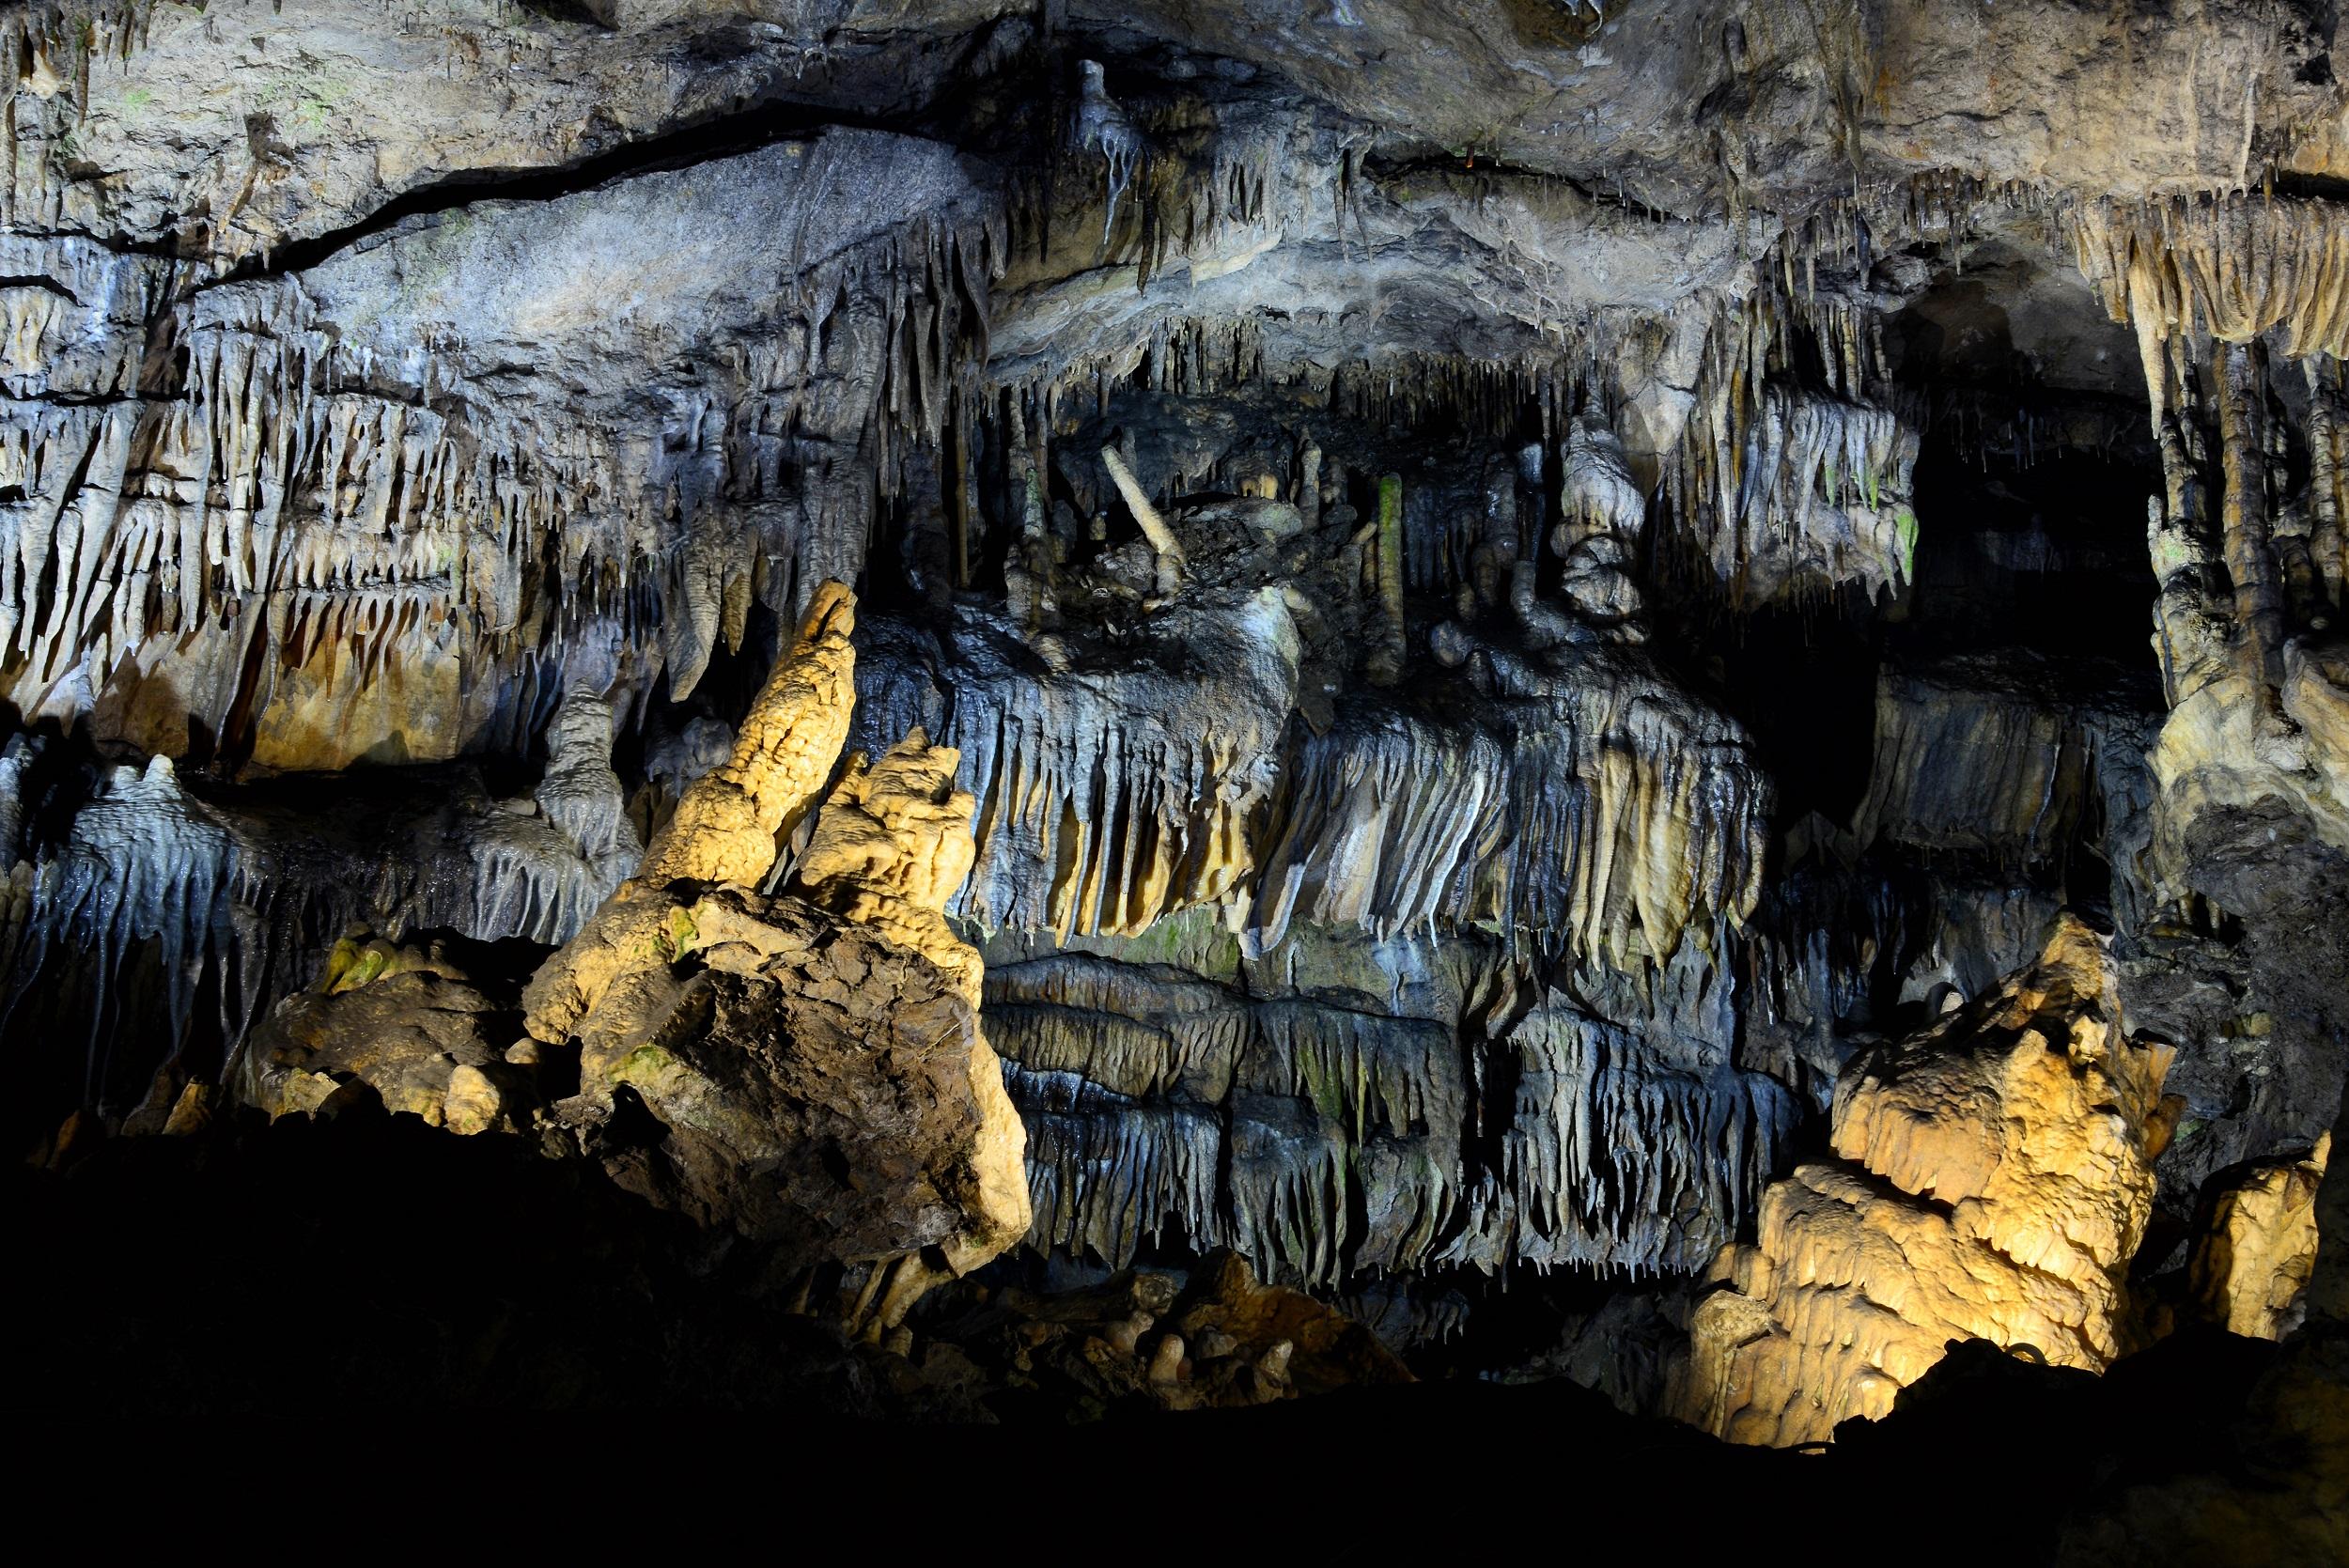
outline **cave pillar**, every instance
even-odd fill
[[[2303,362],[2310,397],[2306,431],[2310,465],[2310,555],[2325,597],[2336,609],[2344,605],[2344,577],[2349,575],[2349,539],[2343,536],[2342,469],[2339,457],[2338,370],[2313,357]]]
[[[1366,666],[1369,679],[1377,686],[1393,686],[1402,676],[1406,644],[1402,513],[1402,481],[1398,474],[1386,474],[1378,480],[1375,541],[1375,556],[1380,631]]]
[[[2264,389],[2264,357],[2255,342],[2220,344],[2217,383],[2224,481],[2221,531],[2225,564],[2232,585],[2239,655],[2247,673],[2270,690],[2281,685],[2284,624],[2282,585],[2271,543],[2265,499],[2265,468],[2261,428]]]

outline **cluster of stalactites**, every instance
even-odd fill
[[[2239,193],[2206,198],[2173,197],[2081,206],[2070,215],[2069,227],[2081,270],[2101,293],[2113,319],[2157,337],[2180,335],[2241,343],[2279,329],[2281,350],[2295,359],[2320,352],[2338,358],[2349,355],[2349,223],[2336,202]]]
[[[411,929],[446,929],[487,940],[514,937],[548,944],[568,939],[635,863],[638,850],[610,764],[613,715],[607,701],[575,691],[549,727],[549,763],[533,799],[493,800],[474,788],[397,811],[387,828],[352,828],[347,845],[330,828],[197,799],[183,786],[167,758],[105,771],[54,845],[23,844],[23,779],[35,750],[20,736],[0,759],[0,940],[11,960],[2,1021],[23,1027],[50,1012],[70,1017],[86,1030],[86,1104],[107,1112],[165,1057],[176,1059],[209,1036],[234,1046],[276,999],[309,983],[322,953],[344,931],[360,926],[396,939]]]
[[[2209,810],[2278,800],[2310,820],[2321,837],[2349,844],[2349,746],[2341,670],[2317,631],[2341,611],[2344,557],[2339,359],[2349,347],[2349,237],[2339,205],[2320,199],[2241,195],[2082,209],[2072,226],[2080,263],[2117,319],[2132,323],[2139,336],[2164,487],[2149,506],[2148,544],[2157,584],[2155,640],[2171,713],[2153,752],[2155,862],[2170,892],[2182,878],[2189,828]],[[2309,459],[2305,488],[2295,482],[2285,401],[2275,396],[2276,355],[2297,362],[2308,385],[2299,431]]]
[[[1234,898],[1254,865],[1256,820],[1273,782],[1276,755],[1296,694],[1295,634],[1277,593],[1249,598],[1232,620],[1194,623],[1206,675],[1178,681],[1148,667],[1099,674],[1071,682],[1011,665],[960,669],[941,739],[962,755],[976,787],[978,863],[951,908],[984,925],[1074,934],[1138,932],[1182,907]],[[927,698],[894,689],[868,693],[880,733],[921,723]]]
[[[640,689],[665,661],[674,696],[688,693],[718,644],[739,647],[754,594],[788,619],[817,580],[858,573],[876,511],[903,481],[910,451],[935,442],[975,341],[984,352],[983,303],[1003,252],[999,218],[929,221],[816,264],[794,283],[801,324],[735,356],[736,392],[672,400],[659,442],[477,397],[466,383],[464,346],[441,344],[420,363],[385,364],[319,321],[301,287],[283,281],[237,286],[170,303],[171,265],[58,240],[0,241],[0,263],[27,280],[0,288],[0,378],[28,399],[0,431],[0,682],[22,710],[69,719],[101,706],[132,714],[125,739],[177,754],[190,723],[225,735],[236,714],[260,715],[265,737],[277,687],[314,706],[367,703],[411,755],[432,757],[525,738],[547,708],[529,700],[537,662],[588,660],[599,687],[618,660]],[[303,719],[258,753],[274,767],[337,767],[379,739],[363,722],[344,753]],[[159,311],[176,355],[149,352],[149,321]],[[420,383],[421,399],[382,388]],[[857,460],[834,459],[852,436]]]
[[[340,391],[331,350],[312,334],[274,335],[218,322],[191,332],[181,395],[49,409],[0,438],[0,479],[21,484],[25,498],[0,508],[0,670],[22,708],[69,717],[159,662],[196,660],[198,670],[166,682],[199,705],[188,716],[221,735],[236,711],[265,713],[278,670],[349,700],[394,665],[415,666],[451,644],[514,669],[595,614],[627,614],[624,545],[580,526],[583,498],[609,492],[609,454],[553,431],[509,430],[491,442],[438,412],[365,392]],[[160,715],[133,739],[176,751],[172,715]],[[296,754],[274,754],[281,766],[319,766]],[[266,657],[248,664],[245,651],[258,641]]]
[[[1891,410],[1776,385],[1752,386],[1750,358],[1714,380],[1687,423],[1668,476],[1666,513],[1688,548],[1742,609],[1757,607],[1786,598],[1824,598],[1841,583],[1858,583],[1872,597],[1902,594],[1912,581],[1919,525],[1909,494],[1921,437]]]
[[[1104,264],[1133,267],[1139,288],[1174,266],[1190,265],[1194,281],[1205,281],[1233,251],[1252,255],[1278,241],[1285,228],[1340,227],[1351,187],[1319,162],[1297,156],[1298,120],[1293,111],[1268,113],[1261,105],[1190,101],[1174,109],[1120,102],[1110,91],[1102,64],[1080,61],[1075,101],[1067,117],[1059,162],[1099,182],[1102,221],[1094,246]],[[1053,211],[1066,197],[1066,166],[1032,177],[1016,184],[1009,202],[1015,246],[1049,259],[1054,238]],[[1215,123],[1204,156],[1187,150],[1200,142],[1197,121],[1202,115]]]
[[[1328,404],[1333,416],[1373,428],[1449,428],[1498,440],[1517,435],[1532,410],[1549,446],[1563,445],[1578,411],[1599,411],[1619,340],[1617,333],[1595,328],[1563,351],[1545,349],[1504,357],[1399,351],[1332,365],[1273,358],[1262,321],[1254,317],[1159,317],[1144,337],[1118,349],[1085,354],[1011,382],[1012,394],[1053,411],[1082,397],[1103,410],[1119,390],[1186,397],[1220,397],[1273,387],[1294,387]]]
[[[89,77],[94,61],[127,58],[145,42],[157,0],[16,0],[0,18],[0,80],[9,100],[27,90],[38,100],[68,106],[76,119],[86,113],[90,99]],[[27,186],[37,205],[60,183],[57,167],[45,160],[27,168],[22,159],[18,116],[12,104],[0,120],[0,223],[45,223],[56,215],[44,205],[27,211]]]
[[[2126,801],[2106,796],[2129,789],[2147,738],[2123,701],[2107,709],[2060,698],[2007,679],[1988,665],[1960,660],[1940,669],[1885,666],[1877,681],[1874,753],[1869,784],[1852,825],[1859,846],[1883,840],[1931,852],[1978,854],[2015,874],[2061,865],[2084,822],[2115,821],[2131,814]]]
[[[1637,1275],[1695,1268],[1748,1218],[1798,1116],[1792,1095],[1773,1081],[1688,1050],[1659,1018],[1627,1029],[1592,1018],[1554,992],[1506,1041],[1521,1070],[1501,1079],[1470,1073],[1452,1025],[1304,996],[1252,997],[1171,969],[1066,953],[989,971],[988,1024],[1031,1134],[1032,1245],[1122,1264],[1173,1228],[1193,1247],[1235,1246],[1268,1272],[1330,1289],[1371,1275],[1461,1265],[1495,1272],[1518,1265]],[[1460,1131],[1470,1125],[1499,1128],[1501,1159],[1492,1168],[1470,1159]]]
[[[1491,923],[1505,929],[1559,933],[1576,953],[1605,955],[1619,966],[1672,954],[1689,928],[1745,917],[1758,898],[1769,792],[1734,724],[1597,681],[1514,704],[1515,736],[1451,733],[1397,712],[1373,725],[1299,738],[1283,777],[1246,935],[1259,952],[1276,945],[1293,921],[1357,924],[1383,936],[1429,925],[1439,918]]]

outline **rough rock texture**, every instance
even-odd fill
[[[970,868],[969,797],[952,788],[957,757],[914,733],[874,767],[859,754],[816,816],[801,867],[806,897],[758,893],[784,834],[821,794],[848,729],[853,677],[853,596],[836,582],[818,589],[794,643],[750,709],[730,759],[689,786],[637,873],[501,1007],[440,955],[377,941],[338,946],[319,985],[280,1005],[242,1052],[235,1082],[241,1098],[272,1115],[311,1112],[359,1091],[457,1133],[531,1128],[596,1155],[619,1185],[707,1228],[738,1233],[812,1289],[825,1270],[848,1270],[852,1325],[894,1328],[932,1280],[966,1273],[1019,1239],[1029,1224],[1021,1129],[978,1024],[980,957],[953,935],[941,911]],[[533,1119],[538,1066],[558,1058],[575,1066],[579,1091]],[[602,801],[606,825],[618,821],[617,784]]]
[[[2332,1134],[2328,1131],[2306,1159],[2261,1163],[2217,1193],[2204,1233],[2197,1239],[2189,1265],[2189,1283],[2198,1312],[2233,1333],[2274,1340],[2297,1327],[2305,1309],[2302,1298],[2314,1268],[2320,1243],[2315,1203],[2328,1162]]]
[[[443,954],[377,939],[339,943],[317,986],[281,1003],[247,1044],[233,1083],[236,1097],[271,1114],[314,1113],[354,1080],[394,1111],[414,1113],[430,1125],[467,1134],[526,1124],[532,1087],[527,1076],[506,1064],[498,1034],[504,1008],[470,982],[464,970]]]
[[[667,1130],[641,1166],[617,1174],[710,1223],[729,1224],[803,1268],[844,1263],[867,1277],[853,1320],[894,1327],[933,1278],[964,1273],[1010,1246],[1029,1225],[1021,1132],[977,1021],[980,959],[947,928],[941,911],[972,865],[968,797],[952,789],[957,756],[913,733],[876,767],[858,756],[817,815],[801,869],[810,901],[757,895],[784,834],[815,801],[846,737],[853,688],[853,595],[833,582],[817,589],[793,644],[752,706],[728,761],[690,786],[635,877],[532,980],[523,996],[525,1030],[545,1048],[576,1047],[582,1093],[577,1118],[608,1123],[624,1090]]]
[[[2043,956],[1991,995],[1913,1039],[1856,1056],[1837,1086],[1831,1134],[1836,1161],[1801,1166],[1765,1195],[1757,1244],[1729,1249],[1714,1266],[1727,1287],[1703,1298],[1692,1316],[1690,1357],[1676,1397],[1685,1417],[1735,1440],[1783,1446],[1826,1440],[1846,1417],[1886,1415],[1900,1389],[1919,1379],[1952,1339],[1978,1338],[2030,1349],[2049,1363],[2100,1370],[2123,1350],[2129,1333],[2123,1281],[2152,1210],[2154,1161],[2170,1130],[2159,1094],[2170,1050],[2128,1040],[2101,940],[2068,915],[2059,922]]]
[[[1017,1241],[1028,1224],[1019,1127],[960,981],[871,925],[826,917],[801,903],[723,891],[661,906],[666,926],[647,933],[640,965],[619,970],[569,1032],[578,1050],[581,1095],[556,1109],[562,1120],[596,1130],[606,1146],[629,1140],[620,1105],[647,1111],[659,1130],[640,1151],[606,1155],[616,1181],[706,1225],[732,1229],[799,1271],[844,1264],[863,1287],[851,1321],[893,1327],[934,1275],[963,1273]]]
[[[1984,1316],[1921,1262],[1883,1330],[1906,1380],[1961,1327],[2092,1363],[2221,1297],[2283,1313],[2297,1265],[2250,1173],[2295,1167],[2335,1120],[2349,1054],[2349,785],[2342,16],[2304,0],[1953,6],[1915,0],[585,0],[36,1],[0,13],[0,1024],[13,1053],[9,1125],[62,1183],[111,1132],[214,1126],[136,1165],[358,1129],[372,1101],[504,1138],[437,1139],[486,1169],[513,1142],[709,1221],[692,1308],[797,1294],[880,1337],[842,1362],[933,1415],[988,1409],[907,1304],[1024,1231],[1026,1242],[937,1300],[1120,1293],[1231,1249],[1269,1288],[1346,1304],[1426,1374],[1569,1369],[1651,1410],[1704,1265],[1876,1219],[1941,1258],[1961,1233],[1885,1145],[1827,1151],[1896,1098],[1897,1041],[1949,1040],[2011,1002],[2064,908],[2108,930],[2096,1006],[2171,1053],[2175,1143],[2047,1276]],[[1263,1343],[1221,1358],[1086,1331],[1051,1335],[1054,1398],[1157,1407],[1274,1386]],[[1797,1280],[1738,1297],[1812,1352],[1839,1408],[1883,1408]],[[2068,1204],[2062,1164],[2042,1183],[1968,1199],[2008,1218]],[[752,1287],[744,1232],[801,1260]],[[2133,1268],[2148,1310],[2124,1323],[2102,1286]],[[250,1133],[221,1092],[299,1115]],[[1769,1394],[1750,1422],[1822,1430]]]

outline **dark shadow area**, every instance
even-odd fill
[[[2116,659],[2148,672],[2155,666],[2149,634],[2155,587],[2146,546],[2146,501],[2160,490],[2159,469],[2130,457],[2065,451],[2019,466],[1960,451],[1945,427],[1926,437],[1915,473],[1921,522],[1910,614],[1893,641],[1905,653],[1941,654],[2018,645],[2047,656]]]
[[[1804,1499],[1832,1500],[1835,1530],[1902,1541],[1915,1561],[1992,1551],[2000,1562],[2051,1561],[2065,1521],[2109,1507],[2133,1485],[2243,1484],[2308,1457],[2291,1436],[2246,1424],[2247,1399],[2279,1347],[2209,1332],[2180,1334],[2096,1379],[1969,1344],[1931,1372],[1881,1424],[1848,1423],[1825,1457],[1733,1448],[1674,1422],[1624,1417],[1602,1395],[1563,1380],[1513,1388],[1465,1377],[1328,1394],[1248,1411],[1136,1417],[1080,1427],[1033,1405],[1016,1427],[914,1424],[908,1363],[789,1312],[745,1250],[646,1208],[578,1164],[544,1160],[513,1139],[459,1139],[356,1108],[334,1122],[222,1125],[192,1139],[113,1140],[60,1173],[10,1169],[12,1254],[33,1265],[13,1313],[21,1347],[8,1373],[8,1403],[40,1415],[55,1456],[81,1452],[77,1422],[131,1422],[107,1443],[117,1455],[199,1412],[216,1436],[247,1422],[295,1421],[306,1444],[356,1452],[458,1411],[468,1440],[530,1434],[514,1463],[557,1459],[608,1428],[583,1412],[690,1412],[695,1450],[792,1482],[842,1469],[895,1484],[903,1460],[874,1470],[878,1455],[955,1455],[1001,1476],[1046,1474],[1068,1500],[1055,1519],[1134,1520],[1138,1487],[1196,1483],[1249,1498],[1251,1542],[1309,1538],[1324,1550],[1386,1544],[1423,1527],[1447,1530],[1565,1486],[1602,1517],[1652,1535],[1664,1558],[1744,1544]],[[1964,1467],[2018,1464],[2035,1474],[1930,1510],[1930,1538],[1919,1537],[1919,1484]],[[237,1440],[200,1444],[172,1467],[182,1476],[254,1456]]]

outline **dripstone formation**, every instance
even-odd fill
[[[2024,1552],[2082,1561],[2174,1555],[2250,1486],[2297,1502],[2275,1542],[2326,1542],[2340,1327],[2326,1223],[2349,1049],[2349,101],[2338,8],[2297,0],[1931,6],[1921,0],[36,0],[0,11],[0,1012],[25,1205],[80,1270],[60,1265],[50,1321],[170,1346],[182,1405],[235,1386],[194,1321],[149,1340],[138,1193],[167,1188],[270,1229],[265,1172],[353,1170],[383,1199],[457,1184],[485,1234],[603,1237],[516,1281],[682,1327],[624,1364],[420,1302],[418,1401],[739,1399],[880,1419],[1048,1422],[1361,1396],[1369,1409],[1570,1377],[1600,1391],[1571,1419],[1596,1448],[1652,1417],[1698,1467],[1737,1445],[1827,1447],[1850,1476],[1946,1438],[1997,1389],[2133,1411],[2156,1366],[2215,1400],[2189,1457],[2119,1447]],[[354,1257],[351,1291],[405,1299]]]

